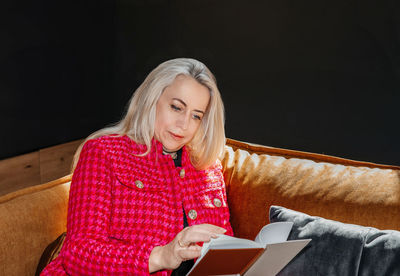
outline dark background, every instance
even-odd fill
[[[0,34],[0,108],[1,112],[0,159],[85,137],[94,131],[120,119],[133,92],[155,66],[168,59],[178,57],[192,57],[203,61],[216,75],[226,109],[226,137],[272,146],[308,151],[379,163],[400,165],[399,121],[400,87],[400,0],[374,0],[298,1],[292,0],[234,1],[193,1],[131,0],[23,1],[3,1],[0,5],[1,15]]]

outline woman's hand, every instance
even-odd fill
[[[216,238],[218,234],[222,234],[226,232],[226,229],[210,224],[200,224],[184,228],[181,232],[180,231],[172,241],[164,246],[158,246],[153,249],[150,255],[149,262],[149,272],[151,273],[163,269],[168,269],[170,270],[179,267],[182,261],[197,258],[201,255],[201,247],[195,243],[202,242],[207,242],[211,240],[211,238]]]

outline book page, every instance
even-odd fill
[[[255,238],[255,242],[260,244],[265,248],[267,244],[270,244],[282,242],[286,241],[292,228],[293,224],[293,222],[277,222],[266,225],[262,228],[259,233]]]
[[[303,240],[293,240],[287,241],[280,243],[268,244],[264,252],[250,268],[246,272],[243,276],[274,276],[280,271],[311,241],[311,239],[305,239]]]
[[[208,243],[208,247],[212,248],[213,249],[227,249],[252,248],[258,248],[263,247],[262,245],[255,242],[251,240],[233,237],[222,234],[218,234],[218,238],[213,239]]]

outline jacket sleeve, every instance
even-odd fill
[[[112,174],[111,166],[105,148],[98,139],[88,141],[82,149],[79,160],[72,179],[68,209],[67,238],[62,254],[63,266],[66,272],[71,275],[107,275],[111,274],[126,275],[149,275],[148,261],[150,254],[155,245],[147,244],[131,244],[126,241],[115,239],[110,234],[110,228],[112,201],[112,186],[111,182]]]
[[[226,191],[226,187],[222,170],[223,168],[221,163],[218,159],[215,166],[215,168],[217,177],[222,184],[222,193],[223,199],[225,203],[227,207],[228,208],[224,208],[222,212],[223,212],[222,216],[223,218],[221,227],[225,228],[227,230],[225,234],[225,235],[234,236],[233,230],[230,223],[230,215],[229,208],[227,205],[228,204]]]
[[[218,159],[210,168],[206,170],[206,177],[205,181],[208,188],[211,188],[218,191],[217,198],[222,199],[222,206],[215,208],[212,203],[207,202],[211,200],[208,197],[206,201],[209,205],[213,206],[216,213],[211,217],[212,223],[216,225],[225,228],[227,231],[223,234],[231,236],[235,235],[234,234],[230,222],[230,214],[227,199],[226,188],[223,174],[222,170],[223,168],[220,161]]]

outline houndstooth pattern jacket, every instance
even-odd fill
[[[145,151],[146,147],[136,143],[126,136],[104,136],[87,142],[83,148],[72,179],[68,209],[67,236],[59,256],[45,268],[41,275],[148,275],[148,260],[153,247],[168,244],[183,227],[182,207],[185,211],[190,225],[208,223],[224,227],[229,235],[233,234],[229,221],[229,213],[221,165],[219,161],[209,169],[198,171],[191,165],[189,154],[184,146],[182,154],[182,167],[176,167],[170,155],[162,155],[162,144],[153,138],[151,152],[145,156],[136,156]],[[163,270],[153,275],[170,275],[171,271]]]

